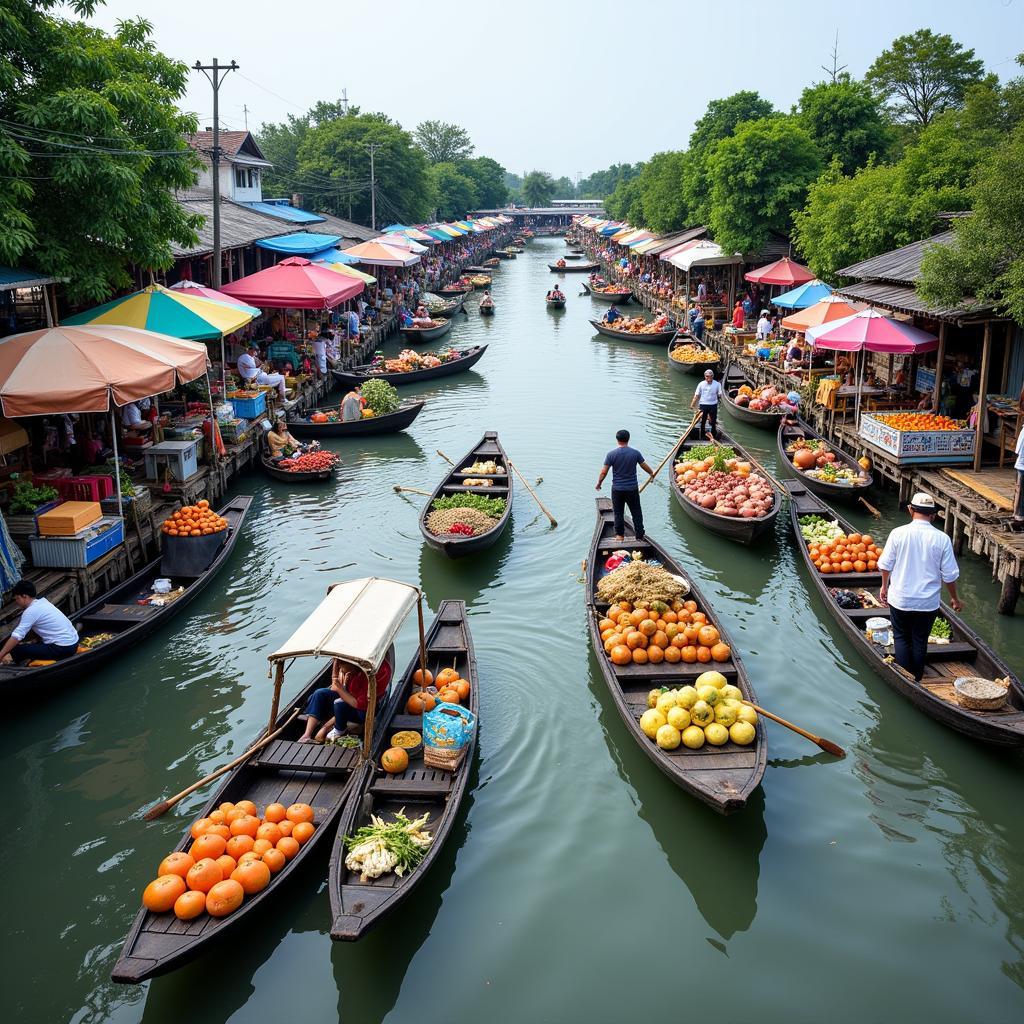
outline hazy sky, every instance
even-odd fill
[[[822,77],[838,29],[840,62],[858,77],[896,36],[924,27],[951,34],[1005,79],[1018,71],[1013,59],[1024,46],[1024,0],[846,0],[840,3],[785,0],[721,3],[662,0],[562,0],[386,0],[301,0],[292,4],[260,0],[107,0],[94,21],[108,29],[119,19],[140,15],[153,22],[157,47],[186,63],[236,60],[240,67],[221,88],[221,122],[231,128],[243,128],[247,105],[249,128],[304,112],[317,100],[339,98],[343,89],[365,111],[383,111],[410,130],[425,118],[452,121],[469,129],[478,155],[490,155],[517,174],[534,167],[573,177],[619,162],[645,159],[658,150],[682,148],[709,100],[752,88],[784,110],[797,101],[803,86]],[[210,124],[213,103],[207,80],[196,71],[184,105]]]

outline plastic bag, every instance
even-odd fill
[[[453,771],[460,765],[466,749],[472,740],[476,717],[467,709],[459,705],[439,701],[433,709],[423,715],[424,764],[429,767]]]

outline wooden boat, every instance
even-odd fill
[[[482,316],[494,316],[495,310],[494,303],[486,305],[482,304],[479,307],[479,314]]]
[[[496,250],[496,256],[503,260],[513,260],[517,258],[517,253],[510,249],[506,249],[502,250]]]
[[[476,729],[459,766],[454,773],[425,767],[422,752],[411,755],[409,767],[402,773],[390,775],[376,767],[394,732],[407,729],[422,730],[422,717],[405,714],[406,700],[421,688],[412,679],[420,664],[417,651],[399,682],[397,702],[391,706],[391,713],[382,723],[372,758],[348,798],[341,814],[331,855],[328,879],[332,915],[331,938],[356,941],[387,914],[397,909],[429,871],[440,852],[459,813],[475,751]],[[359,873],[346,869],[344,839],[369,822],[370,813],[389,821],[401,810],[413,820],[428,812],[431,818],[425,827],[434,838],[422,861],[401,879],[392,873],[361,882]],[[478,717],[480,679],[464,601],[444,600],[426,635],[426,665],[436,678],[441,669],[452,668],[471,684],[467,708]]]
[[[745,699],[757,703],[757,698],[737,650],[723,624],[687,572],[661,547],[648,536],[642,542],[636,539],[631,523],[627,519],[624,543],[615,542],[611,501],[605,498],[597,498],[597,522],[587,561],[586,600],[588,623],[593,649],[604,679],[625,725],[642,750],[673,782],[720,813],[729,814],[740,810],[762,781],[767,759],[767,742],[763,720],[757,723],[755,743],[745,747],[729,742],[720,747],[705,746],[695,751],[683,746],[671,751],[662,750],[641,731],[638,720],[646,709],[649,690],[662,686],[676,687],[691,684],[704,670],[717,670],[742,691]],[[657,560],[670,572],[688,580],[691,598],[731,648],[731,659],[723,663],[675,663],[614,665],[604,648],[598,626],[608,607],[596,599],[596,588],[608,557],[616,550],[642,551],[645,560]]]
[[[471,278],[471,281],[475,290],[489,289],[492,284],[492,279],[490,275],[478,274]]]
[[[455,465],[429,497],[420,515],[419,522],[421,533],[429,546],[453,558],[475,554],[492,546],[498,539],[508,524],[511,513],[513,497],[513,481],[507,457],[496,432],[488,431],[477,445]],[[438,537],[427,529],[426,522],[435,499],[461,493],[473,493],[488,497],[505,499],[505,510],[493,529],[478,536],[447,535]],[[463,468],[473,464],[478,460],[493,461],[504,467],[505,472],[494,476],[494,487],[467,486],[462,482],[467,478],[481,478],[482,474],[463,472]]]
[[[570,248],[570,253],[581,256],[586,254],[584,249],[580,248]]]
[[[592,299],[603,302],[619,304],[628,304],[632,298],[632,293],[630,289],[602,290],[596,289],[584,281],[582,286]]]
[[[487,273],[491,273],[495,270],[501,270],[501,263],[500,259],[496,257],[493,257],[484,261],[483,266]]]
[[[699,422],[681,443],[671,461],[670,485],[674,496],[689,517],[713,533],[746,545],[773,528],[782,505],[783,493],[772,479],[767,478],[775,499],[772,507],[764,516],[749,518],[724,516],[699,506],[684,495],[683,490],[676,481],[675,464],[686,459],[686,453],[694,446],[709,443],[699,433]],[[753,461],[747,452],[723,430],[720,422],[717,428],[719,444],[733,448],[740,461]]]
[[[358,386],[369,380],[385,380],[393,385],[411,384],[462,372],[469,369],[477,363],[487,349],[487,345],[479,345],[461,351],[459,356],[438,366],[402,372],[377,371],[372,369],[372,364],[364,364],[347,371],[332,370],[332,374],[340,386]]]
[[[569,260],[577,260],[582,258],[583,254],[572,251],[570,251],[563,256],[564,259]]]
[[[863,470],[855,459],[833,444],[829,443],[797,415],[782,416],[777,437],[779,461],[785,472],[799,480],[811,491],[831,500],[854,501],[871,487],[873,482],[872,474]],[[849,484],[835,483],[813,476],[797,468],[793,462],[794,454],[787,449],[789,445],[800,440],[819,441],[826,445],[825,450],[835,454],[835,465],[850,470],[858,475],[858,480]]]
[[[602,321],[590,320],[591,324],[599,334],[625,341],[630,341],[648,344],[663,344],[675,336],[676,330],[669,330],[650,333],[636,333],[618,330]]]
[[[318,423],[306,418],[287,421],[289,430],[296,438],[313,439],[372,435],[400,431],[409,426],[424,408],[425,401],[405,403],[392,413],[347,422],[341,421]],[[319,409],[314,412],[338,412],[338,407]]]
[[[814,587],[843,631],[887,684],[931,717],[973,739],[999,746],[1024,747],[1024,690],[1020,679],[977,633],[944,603],[940,605],[940,614],[950,624],[952,636],[949,644],[928,644],[925,673],[921,683],[916,682],[893,662],[885,661],[886,650],[868,640],[864,629],[867,618],[886,617],[886,608],[841,608],[833,594],[833,589],[864,590],[877,600],[881,581],[880,572],[821,574],[813,564],[808,547],[801,534],[799,520],[801,516],[816,515],[835,521],[847,534],[859,532],[799,481],[785,483],[790,499],[790,514],[794,542],[801,555]],[[1007,704],[995,711],[972,710],[958,702],[953,685],[956,677],[972,675],[992,679],[1010,677],[1010,687]]]
[[[460,297],[464,300],[465,296],[473,290],[472,286],[451,285],[438,288],[434,290],[437,295],[443,298],[456,298]]]
[[[253,745],[283,727],[282,733],[234,768],[195,818],[206,817],[224,801],[251,800],[261,813],[269,803],[307,803],[314,808],[315,832],[261,893],[246,897],[239,910],[219,919],[204,913],[190,921],[179,921],[172,912],[158,914],[142,909],[134,920],[111,976],[115,982],[137,983],[172,970],[206,950],[215,940],[240,932],[256,910],[272,903],[331,832],[352,786],[364,768],[362,753],[368,754],[379,731],[364,739],[364,749],[297,743],[305,725],[291,710],[303,708],[314,690],[330,684],[331,663],[318,672],[294,699],[278,710],[286,661],[310,655],[311,634],[321,641],[313,646],[317,656],[340,657],[363,667],[370,651],[380,651],[380,662],[368,670],[372,675],[386,658],[393,659],[392,639],[419,598],[416,588],[388,580],[365,579],[336,584],[314,612],[281,648],[269,657],[276,671],[269,726],[255,738]],[[378,704],[377,722],[389,721],[399,692],[396,686]],[[345,613],[355,616],[363,628],[360,638],[345,633]],[[188,826],[176,849],[185,852],[192,842]],[[387,611],[379,617],[367,613],[382,607]]]
[[[548,264],[550,272],[558,273],[589,273],[600,268],[597,262],[586,261],[573,263],[569,262],[564,266],[559,266],[556,264]]]
[[[489,275],[491,272],[491,267],[484,265],[468,265],[463,268],[463,274],[468,276],[479,275]]]
[[[778,431],[782,412],[775,410],[770,412],[766,411],[753,410],[748,407],[737,405],[736,400],[739,388],[744,385],[753,387],[752,383],[739,366],[730,362],[726,368],[723,380],[723,403],[729,414],[738,420],[769,430]]]
[[[293,471],[281,468],[273,463],[268,453],[264,452],[261,455],[261,465],[265,473],[273,478],[290,483],[306,483],[327,481],[333,477],[339,463],[335,462],[331,467],[322,470],[306,471]]]
[[[545,298],[547,309],[564,309],[566,305],[566,298],[557,299]]]
[[[445,300],[438,295],[437,298],[442,301],[434,304],[427,302],[427,308],[432,317],[443,318],[450,318],[459,312],[463,312],[466,293],[461,292],[453,298]]]
[[[509,245],[506,250],[516,256],[525,252],[525,248],[521,246]]]
[[[667,352],[669,357],[668,361],[671,368],[675,371],[693,376],[702,377],[707,369],[718,372],[720,364],[720,357],[712,349],[706,349],[709,354],[706,361],[692,362],[682,362],[671,357],[671,353],[677,348],[688,345],[695,345],[707,348],[689,332],[678,332],[669,342]]]
[[[183,595],[163,606],[138,603],[154,595],[153,582],[167,575],[161,571],[161,557],[154,559],[132,576],[69,616],[83,641],[100,634],[113,634],[112,638],[89,650],[49,665],[34,667],[14,665],[0,665],[0,695],[13,702],[29,699],[42,700],[49,684],[57,683],[66,688],[129,650],[181,612],[202,592],[232,555],[253,497],[242,494],[234,498],[218,511],[228,522],[227,537],[222,547],[204,573],[194,578],[170,577],[172,590],[184,587]]]
[[[411,344],[419,344],[435,340],[450,332],[453,321],[449,318],[431,327],[417,326],[399,328],[401,333]]]

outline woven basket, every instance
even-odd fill
[[[457,749],[443,748],[425,745],[423,749],[424,766],[431,768],[454,772],[459,766],[464,758],[467,746],[461,747]]]
[[[995,710],[1000,708],[1005,704],[1008,691],[1008,686],[999,681],[991,680],[975,676],[957,677],[954,682],[954,690],[961,705],[973,710]]]

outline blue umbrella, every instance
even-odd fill
[[[814,279],[778,296],[771,300],[772,304],[783,308],[796,309],[803,309],[813,305],[832,294],[833,290],[830,286],[818,279]]]

